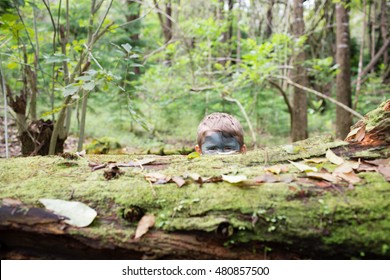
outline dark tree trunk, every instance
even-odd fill
[[[351,108],[351,85],[350,44],[349,21],[348,9],[344,6],[350,2],[348,1],[336,4],[336,15],[337,31],[336,42],[337,46],[336,57],[336,61],[339,66],[339,72],[336,78],[336,97],[338,101]],[[351,114],[342,108],[338,106],[336,108],[336,136],[341,139],[345,138],[349,132],[352,124],[352,118]]]
[[[293,96],[293,109],[292,122],[291,133],[292,141],[302,140],[308,138],[307,110],[307,97],[305,91],[296,87],[295,86]],[[297,39],[304,35],[305,29],[303,18],[303,0],[294,0],[293,13],[294,11],[294,21],[292,25],[294,37]],[[308,81],[306,72],[302,64],[305,60],[305,54],[302,49],[296,56],[293,73],[292,80],[296,83],[304,86],[308,86]]]
[[[264,37],[267,38],[269,38],[272,34],[273,27],[272,23],[273,19],[273,14],[272,10],[275,2],[276,1],[273,0],[269,1],[269,6],[267,11],[266,20],[266,28],[264,33]]]

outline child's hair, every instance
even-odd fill
[[[200,148],[203,143],[206,133],[210,131],[217,132],[221,132],[226,135],[233,137],[237,140],[241,147],[244,145],[243,129],[239,121],[234,117],[228,114],[224,113],[217,112],[206,116],[200,123],[198,128],[197,135],[197,143]]]

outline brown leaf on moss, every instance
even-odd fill
[[[155,184],[163,184],[168,183],[171,179],[171,177],[160,173],[154,172],[153,173],[149,173],[145,174],[145,178],[146,180],[151,182]]]
[[[23,204],[20,200],[11,198],[3,198],[2,201],[2,205],[9,206],[18,206]]]
[[[334,183],[335,183],[339,180],[335,176],[329,173],[311,172],[307,173],[306,172],[307,177],[316,179],[320,179],[328,181]]]
[[[378,171],[384,176],[387,181],[390,181],[390,166],[388,165],[382,165],[378,166]]]
[[[311,163],[315,163],[317,164],[327,162],[328,160],[327,158],[323,157],[322,158],[314,157],[315,158],[304,159],[305,162]]]
[[[332,163],[338,165],[340,165],[344,163],[344,159],[336,155],[332,150],[328,149],[326,153],[326,158]]]
[[[348,135],[347,136],[344,141],[351,142],[361,142],[365,137],[366,132],[365,127],[365,125],[360,126],[362,127],[358,127],[350,131]]]
[[[358,183],[362,180],[353,172],[355,171],[350,171],[352,172],[344,173],[337,173],[333,174],[340,178],[353,185],[354,184]]]
[[[183,186],[185,184],[185,180],[181,177],[179,176],[176,176],[172,177],[171,181],[173,181],[179,188]]]
[[[149,228],[153,227],[155,223],[155,216],[150,214],[146,214],[148,215],[144,215],[138,223],[135,234],[134,239],[138,239],[140,238],[149,231]]]
[[[270,183],[279,182],[280,180],[280,179],[271,173],[265,173],[265,174],[258,176],[252,179],[257,183]]]

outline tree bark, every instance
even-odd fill
[[[299,88],[294,88],[293,99],[293,111],[292,120],[291,135],[292,141],[296,141],[306,139],[308,136],[307,106],[307,99],[306,92]],[[305,32],[305,27],[303,17],[303,0],[294,0],[293,8],[294,16],[294,21],[292,25],[294,37],[298,40]],[[302,64],[304,63],[305,59],[305,54],[303,50],[300,50],[295,59],[292,80],[296,83],[307,87],[308,83],[307,75],[305,70]]]
[[[273,23],[273,7],[275,3],[275,0],[270,0],[272,1],[267,1],[269,2],[266,17],[266,26],[264,34],[264,36],[266,39],[270,37],[272,34],[273,26],[272,21]]]
[[[351,108],[351,94],[350,49],[349,19],[348,9],[344,6],[350,2],[348,1],[336,4],[336,19],[337,29],[336,42],[337,46],[336,57],[336,61],[339,66],[339,72],[336,78],[336,99],[341,103]],[[352,117],[350,113],[338,107],[336,109],[336,136],[339,138],[344,139],[348,133],[352,124]]]

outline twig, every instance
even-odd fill
[[[257,148],[257,142],[256,135],[254,131],[250,120],[247,114],[246,113],[245,109],[240,102],[236,99],[231,98],[226,96],[223,96],[223,99],[229,101],[229,102],[233,102],[237,104],[245,118],[248,124],[248,126],[250,130],[254,144],[254,147]]]
[[[322,98],[326,99],[340,107],[349,112],[360,119],[364,119],[363,115],[362,115],[345,105],[339,102],[331,97],[325,95],[317,91],[306,87],[301,85],[294,82],[290,79],[286,77],[277,75],[273,77],[282,79],[286,81],[287,83],[311,93],[312,93]]]
[[[1,54],[0,57],[0,71],[2,90],[4,98],[4,124],[5,148],[6,158],[9,158],[8,136],[8,115],[7,117],[8,112],[8,108],[6,92],[5,83],[5,79],[4,74],[2,68],[2,63]]]

